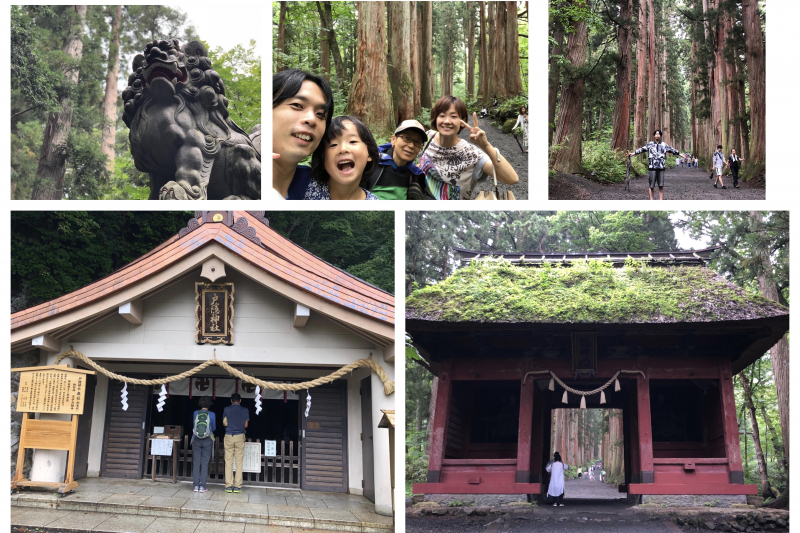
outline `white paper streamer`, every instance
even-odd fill
[[[123,411],[127,411],[128,407],[128,403],[127,399],[128,395],[127,390],[127,383],[125,383],[123,388],[121,392],[121,399],[122,409]]]
[[[307,390],[307,403],[305,413],[305,417],[308,417],[311,406],[311,398],[310,391]]]
[[[261,395],[260,386],[257,385],[255,391],[255,414],[257,415],[261,412],[262,408]]]
[[[159,395],[159,400],[157,404],[157,408],[158,412],[162,412],[163,411],[163,407],[165,404],[165,402],[167,395],[166,385],[162,384],[161,392]]]

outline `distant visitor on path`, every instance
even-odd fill
[[[723,168],[722,168],[725,163],[725,159],[722,150],[722,145],[717,145],[717,150],[714,152],[713,157],[714,172],[716,173],[716,178],[714,182],[714,188],[717,188],[717,183],[718,181],[722,189],[727,189],[723,182],[722,177]],[[713,172],[712,175],[713,178]]]
[[[548,490],[548,495],[556,499],[553,506],[564,506],[563,501],[565,486],[564,472],[568,467],[563,463],[559,452],[555,452],[553,461],[546,466],[546,471],[551,473],[550,483]]]
[[[628,152],[628,157],[647,151],[648,155],[649,181],[649,194],[650,200],[654,200],[654,188],[657,182],[659,189],[659,200],[663,200],[664,177],[666,158],[668,152],[676,155],[680,155],[679,151],[661,141],[662,133],[660,129],[656,129],[653,134],[654,140],[632,153]]]
[[[740,162],[745,161],[737,156],[735,148],[734,150],[733,148],[726,164],[731,170],[733,178],[733,183],[735,188],[739,188],[738,181],[738,175],[740,168]]]
[[[578,479],[581,479],[582,477],[582,467],[579,467],[577,472],[578,476]]]

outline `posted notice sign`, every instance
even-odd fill
[[[87,377],[85,373],[76,373],[53,369],[52,370],[32,371],[21,372],[18,397],[16,409],[21,412],[72,414],[82,415],[83,411]]]
[[[242,472],[251,472],[256,473],[261,472],[261,447],[260,443],[253,443],[249,442],[245,444],[243,466]],[[237,464],[234,456],[233,466],[233,470],[237,470]]]

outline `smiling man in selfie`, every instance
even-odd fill
[[[273,75],[273,186],[268,198],[295,199],[303,199],[311,178],[310,167],[298,164],[311,155],[318,146],[331,122],[334,105],[332,93],[329,84],[321,77],[295,69],[288,69]]]

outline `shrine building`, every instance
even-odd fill
[[[385,373],[382,379],[370,366],[358,368],[329,383],[297,391],[259,389],[216,365],[165,385],[127,385],[100,372],[88,376],[84,412],[79,419],[74,475],[79,484],[82,477],[149,478],[155,474],[191,481],[192,415],[201,396],[211,396],[217,419],[216,452],[209,466],[209,484],[224,484],[224,463],[222,411],[237,392],[250,413],[244,471],[244,485],[358,494],[371,500],[379,514],[392,515],[389,432],[378,427],[383,417],[395,409],[394,393],[385,394],[385,385],[394,381],[394,296],[314,256],[271,229],[262,211],[197,211],[180,233],[131,263],[79,290],[11,315],[11,349],[20,366],[52,365],[65,352],[79,353],[101,367],[122,376],[151,380],[182,374],[214,357],[247,375],[266,382],[288,384],[307,382],[330,374],[358,360],[372,360]],[[29,479],[50,482],[63,481],[67,451],[36,450]],[[176,456],[151,456],[151,439],[158,435],[175,436]],[[77,368],[92,369],[84,360],[70,356],[60,362]],[[63,419],[64,415],[38,414],[39,419]]]
[[[427,482],[414,484],[414,494],[509,494],[546,495],[545,468],[554,451],[550,446],[554,409],[587,407],[622,410],[624,443],[624,482],[619,489],[634,500],[655,501],[666,495],[713,495],[729,503],[744,502],[746,495],[757,494],[757,486],[744,483],[734,391],[733,376],[765,354],[789,329],[789,309],[733,285],[706,267],[713,250],[617,254],[571,254],[493,253],[456,249],[465,264],[444,282],[420,289],[407,298],[406,331],[437,377]]]

